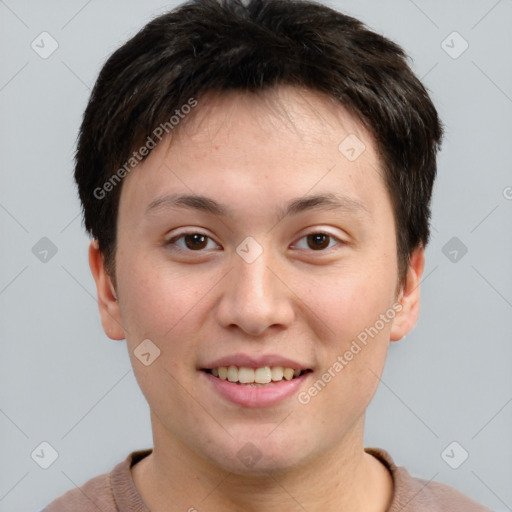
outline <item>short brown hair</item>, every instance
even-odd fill
[[[384,180],[393,205],[397,238],[399,284],[404,284],[412,250],[428,244],[431,194],[436,173],[436,154],[441,142],[443,129],[436,110],[425,88],[409,67],[406,54],[397,44],[369,29],[360,21],[313,1],[299,0],[191,0],[152,20],[110,57],[102,68],[91,95],[80,130],[76,155],[75,176],[83,209],[85,228],[98,241],[110,275],[115,277],[116,226],[122,178],[126,173],[126,163],[159,126],[164,126],[185,105],[209,91],[263,91],[282,84],[301,86],[324,93],[336,99],[361,121],[374,136],[384,172]]]

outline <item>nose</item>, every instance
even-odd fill
[[[256,260],[249,263],[235,253],[233,260],[233,267],[224,280],[223,292],[217,309],[218,321],[224,327],[231,328],[235,326],[251,336],[261,336],[269,327],[282,328],[290,325],[294,320],[293,294],[286,284],[282,270],[267,255],[268,251],[264,250]]]

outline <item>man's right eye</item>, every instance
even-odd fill
[[[212,239],[203,233],[189,231],[191,232],[185,232],[173,237],[166,242],[166,247],[176,248],[185,251],[202,252],[203,249],[215,249],[212,246],[208,247],[209,242],[215,246],[219,247]]]

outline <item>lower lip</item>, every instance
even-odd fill
[[[266,385],[258,386],[242,385],[221,379],[201,370],[200,372],[208,381],[214,389],[217,392],[229,401],[238,405],[250,408],[265,407],[274,405],[297,393],[299,389],[312,372],[308,372],[298,377],[292,379],[288,381],[284,380]]]

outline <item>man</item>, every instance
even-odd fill
[[[420,282],[429,235],[430,202],[442,127],[429,95],[407,65],[403,50],[356,20],[317,3],[285,0],[253,0],[247,4],[234,0],[192,0],[154,20],[112,55],[101,71],[85,113],[78,144],[75,172],[87,229],[93,238],[88,252],[104,329],[109,338],[127,341],[135,376],[150,406],[154,449],[133,452],[108,475],[100,475],[51,503],[45,511],[266,511],[286,510],[371,512],[480,511],[488,510],[446,485],[413,478],[404,468],[397,468],[385,450],[363,447],[365,411],[377,387],[390,342],[402,339],[417,322],[420,300]]]

